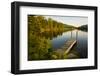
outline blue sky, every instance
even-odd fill
[[[46,19],[51,18],[57,21],[67,24],[72,25],[76,27],[86,24],[88,24],[88,17],[78,16],[44,16],[44,17],[48,18]]]

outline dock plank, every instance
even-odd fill
[[[67,54],[69,53],[72,48],[76,43],[77,41],[75,39],[71,39],[69,40],[60,48],[55,51],[56,52],[62,54],[62,55]]]

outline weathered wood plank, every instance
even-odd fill
[[[75,45],[76,41],[76,40],[72,42],[70,46],[69,46],[65,52],[65,54],[69,53],[72,47]]]
[[[56,50],[55,52],[59,53],[63,55],[69,53],[70,51],[77,41],[73,39],[71,39],[65,43],[61,48]]]

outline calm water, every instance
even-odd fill
[[[88,33],[84,31],[77,30],[73,30],[73,31],[64,32],[60,35],[56,37],[52,38],[51,42],[52,44],[53,49],[57,49],[63,46],[67,40],[68,41],[71,37],[72,38],[77,40],[77,42],[73,48],[71,49],[73,50],[75,51],[71,51],[71,53],[74,52],[78,53],[80,59],[81,58],[87,58],[88,56],[87,57],[88,51],[87,47],[88,43],[87,44],[88,40],[87,42],[88,38]]]

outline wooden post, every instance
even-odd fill
[[[78,37],[78,30],[76,30],[76,49],[77,51],[77,47]]]
[[[76,30],[76,39],[77,41],[78,31],[78,30]]]
[[[71,40],[72,38],[72,28],[71,30]]]

